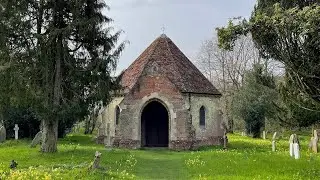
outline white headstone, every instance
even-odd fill
[[[263,131],[263,139],[266,139],[266,131]]]
[[[293,143],[294,154],[294,158],[297,159],[301,158],[300,157],[300,153],[299,144],[295,142],[296,143]]]
[[[275,132],[272,139],[275,140],[276,140],[277,136],[277,132]]]
[[[275,132],[272,138],[272,151],[275,152],[276,150],[276,140],[277,132]]]
[[[272,142],[272,151],[275,152],[276,150],[276,141],[274,139]]]
[[[243,132],[240,134],[243,136],[245,136],[245,133]]]
[[[19,129],[18,124],[15,124],[14,130],[15,132],[15,139],[18,140],[18,133]]]
[[[295,156],[294,155],[294,151],[293,144],[294,134],[292,134],[289,139],[289,152],[291,157]]]
[[[4,126],[0,126],[0,143],[4,142],[6,139],[6,130]]]
[[[289,147],[290,146],[289,150],[290,152],[290,156],[296,158],[294,159],[299,159],[300,157],[300,149],[298,136],[296,134],[292,134],[290,137],[289,143],[290,143]]]

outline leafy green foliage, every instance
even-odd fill
[[[95,0],[40,0],[22,1],[0,0],[0,8],[0,56],[0,65],[8,65],[13,73],[19,77],[11,79],[6,76],[8,85],[14,84],[22,95],[17,98],[11,96],[6,98],[17,100],[17,105],[25,101],[42,121],[45,129],[43,138],[48,139],[44,141],[42,151],[56,151],[55,142],[56,125],[58,121],[76,121],[88,114],[90,109],[98,102],[108,103],[110,96],[109,92],[117,87],[116,82],[110,75],[114,71],[119,57],[126,43],[117,43],[122,31],[114,32],[110,24],[112,20],[106,16],[102,12],[107,6],[103,1]],[[10,92],[9,88],[4,92]]]
[[[258,3],[249,21],[244,20],[237,23],[231,23],[226,27],[218,28],[219,41],[222,48],[231,49],[234,41],[239,35],[244,34],[251,33],[256,45],[260,52],[265,58],[269,58],[277,60],[281,62],[285,65],[288,76],[292,81],[294,88],[288,90],[299,90],[300,92],[308,94],[311,98],[320,103],[320,83],[319,58],[320,46],[319,27],[320,21],[319,17],[320,11],[319,1],[264,1],[260,0]]]
[[[245,121],[245,125],[247,133],[253,135],[253,137],[260,137],[260,132],[264,126],[265,118],[273,115],[274,109],[272,102],[276,98],[275,83],[273,77],[268,73],[263,70],[262,66],[256,64],[251,72],[250,70],[245,76],[244,85],[240,88],[239,92],[235,95],[233,105],[233,113]]]

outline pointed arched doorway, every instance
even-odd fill
[[[169,115],[167,110],[165,106],[159,102],[157,101],[151,101],[146,105],[142,111],[141,118],[141,146],[144,147],[168,147],[169,137]]]

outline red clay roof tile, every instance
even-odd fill
[[[134,86],[141,75],[144,69],[148,63],[152,62],[156,62],[161,73],[166,75],[166,77],[182,92],[207,94],[222,95],[209,81],[192,63],[181,51],[172,41],[172,40],[163,34],[154,41],[122,74],[121,85],[126,89],[130,90]]]

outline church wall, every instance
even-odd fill
[[[98,138],[100,137],[101,141],[103,141],[99,143],[103,143],[107,145],[111,145],[115,136],[116,126],[115,117],[116,117],[115,113],[116,111],[116,107],[120,104],[123,99],[123,97],[114,97],[110,103],[109,103],[98,117],[101,118],[101,123],[99,123],[98,132]],[[109,122],[109,132],[110,140],[107,139],[108,132],[106,131],[108,130],[107,128]]]
[[[223,135],[223,131],[220,126],[220,125],[222,121],[222,117],[220,113],[219,112],[219,97],[213,95],[193,94],[190,97],[190,110],[192,117],[192,121],[193,129],[195,132],[196,146],[209,145],[217,144],[221,144]],[[200,108],[203,106],[205,109],[205,126],[200,126]]]
[[[119,130],[118,139],[115,143],[116,146],[134,148],[139,148],[141,145],[141,116],[140,118],[143,109],[149,102],[155,99],[159,100],[166,107],[168,111],[169,117],[169,148],[175,149],[177,145],[178,146],[184,141],[188,141],[188,136],[186,120],[189,116],[188,111],[185,105],[185,101],[183,96],[175,86],[165,77],[159,73],[160,74],[148,74],[141,76],[136,85],[125,97],[120,106],[122,109],[120,117],[120,124]]]

